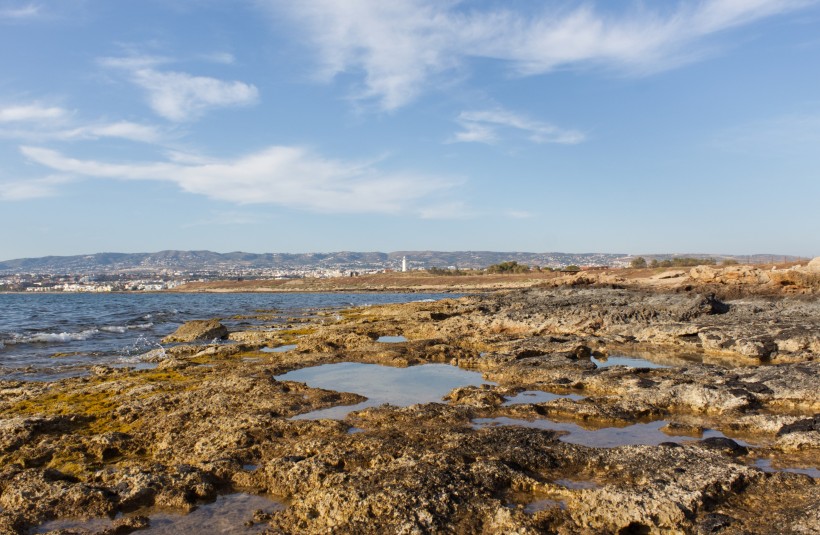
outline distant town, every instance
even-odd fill
[[[477,251],[455,252],[422,251],[309,253],[301,254],[271,253],[216,253],[208,251],[164,251],[157,253],[101,253],[90,255],[20,259],[0,262],[0,291],[13,292],[153,292],[173,289],[187,283],[221,280],[285,279],[346,277],[401,271],[459,272],[463,270],[483,270],[491,266],[511,262],[530,269],[564,269],[569,266],[585,269],[608,267],[628,267],[638,255],[601,253],[542,253]],[[700,258],[712,263],[723,261],[749,263],[786,262],[797,261],[799,257],[757,254],[745,256],[688,254],[650,254],[640,256],[648,261],[662,262],[681,257]]]

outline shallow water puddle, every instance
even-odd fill
[[[277,380],[304,382],[310,387],[345,392],[351,392],[367,397],[366,401],[355,405],[332,407],[295,416],[293,419],[342,419],[351,412],[384,404],[403,407],[421,403],[440,402],[445,395],[455,388],[473,385],[496,384],[484,380],[480,373],[464,370],[448,364],[429,364],[400,368],[391,367],[382,365],[345,362],[334,364],[329,364],[300,369],[275,377]]]
[[[150,525],[147,529],[138,530],[137,534],[170,535],[182,533],[198,533],[220,535],[234,535],[258,533],[263,532],[268,524],[262,523],[246,526],[245,522],[252,519],[257,509],[268,513],[284,509],[284,505],[267,497],[243,493],[218,496],[214,502],[200,506],[189,514],[177,514],[158,512],[149,515]],[[113,520],[107,519],[74,520],[67,519],[47,522],[38,527],[33,533],[43,533],[56,530],[83,530],[95,532],[113,528]]]
[[[285,506],[266,497],[242,493],[219,496],[215,502],[201,506],[194,511],[186,515],[178,515],[166,513],[161,513],[150,516],[150,527],[145,530],[139,530],[139,534],[170,535],[184,533],[207,533],[231,535],[235,534],[258,533],[266,530],[267,523],[254,524],[248,527],[243,524],[252,518],[256,510],[262,510],[268,513],[277,510],[283,510]]]
[[[375,341],[382,343],[399,343],[406,342],[407,338],[403,336],[399,335],[400,336],[381,336]]]
[[[608,357],[591,357],[592,362],[595,363],[598,368],[603,368],[615,366],[624,366],[630,368],[668,368],[672,366],[655,363],[649,360],[638,357],[616,356],[610,356]]]
[[[669,422],[663,420],[646,423],[639,423],[621,427],[608,427],[595,430],[586,429],[574,423],[558,422],[546,419],[539,419],[531,421],[504,417],[496,418],[479,418],[473,420],[473,426],[477,429],[495,426],[522,426],[557,431],[563,431],[569,433],[559,438],[564,442],[587,446],[607,448],[630,445],[657,445],[663,442],[674,442],[678,443],[696,440],[696,437],[686,436],[670,436],[659,430]],[[711,430],[706,430],[701,438],[724,437],[719,431]]]
[[[113,368],[131,368],[135,371],[152,370],[157,369],[159,362],[147,362],[141,361],[134,363],[118,363],[110,365]]]
[[[529,503],[524,508],[524,512],[527,514],[532,515],[538,512],[554,509],[566,509],[566,504],[563,500],[545,499],[540,499]]]
[[[585,397],[577,394],[568,394],[564,395],[551,393],[542,391],[537,391],[527,390],[508,398],[503,404],[503,406],[508,406],[522,404],[534,404],[552,401],[556,399],[565,398],[573,400],[581,400]]]
[[[766,472],[787,472],[803,474],[816,479],[820,478],[820,468],[814,467],[773,467],[771,459],[759,459],[755,461],[754,466]]]
[[[297,344],[290,344],[274,347],[264,347],[260,349],[261,352],[270,353],[277,353],[290,351],[297,348]]]
[[[575,490],[579,490],[590,489],[598,488],[599,486],[595,481],[585,480],[558,479],[553,482],[556,484],[567,489]]]

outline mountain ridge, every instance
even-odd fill
[[[106,273],[144,271],[214,271],[280,269],[341,269],[345,270],[388,269],[401,269],[402,258],[406,257],[409,269],[423,269],[432,267],[478,269],[502,262],[513,261],[524,264],[555,267],[571,264],[595,266],[614,266],[627,264],[633,256],[622,253],[583,253],[500,251],[419,251],[403,250],[390,252],[368,251],[346,251],[299,253],[251,253],[240,251],[221,253],[205,250],[165,250],[151,253],[132,253],[104,252],[85,255],[57,256],[12,259],[0,262],[0,273]],[[662,259],[685,256],[717,259],[734,259],[751,263],[797,260],[794,256],[772,255],[746,255],[742,256],[707,254],[645,254],[644,257]]]

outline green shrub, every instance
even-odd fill
[[[520,273],[525,273],[530,272],[530,268],[528,266],[519,264],[515,261],[508,261],[492,265],[486,268],[487,273],[497,274]]]

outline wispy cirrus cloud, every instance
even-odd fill
[[[490,7],[486,9],[455,1],[427,0],[363,0],[344,2],[333,0],[304,0],[297,2],[282,0],[261,0],[257,2],[280,17],[282,13],[306,31],[305,37],[318,55],[318,75],[327,80],[343,74],[360,74],[361,86],[355,94],[356,98],[375,102],[384,110],[394,110],[411,102],[438,80],[446,79],[466,68],[471,59],[492,59],[506,63],[513,74],[521,76],[541,75],[559,68],[593,66],[629,72],[644,73],[668,69],[703,56],[704,41],[728,30],[815,4],[818,0],[688,0],[675,3],[657,3],[650,9],[646,3],[636,2],[621,15],[613,15],[589,3],[572,8],[551,5],[523,10]]]
[[[7,7],[0,7],[0,20],[6,19],[9,20],[18,20],[29,19],[37,17],[42,14],[42,9],[40,5],[33,3],[23,3],[25,4],[14,5]]]
[[[549,123],[533,120],[523,115],[500,108],[461,112],[456,120],[463,129],[452,137],[451,142],[475,142],[491,144],[497,142],[500,138],[499,131],[510,130],[521,132],[532,142],[542,144],[550,143],[563,144],[576,144],[585,141],[585,135],[577,130],[559,128]]]
[[[26,103],[0,107],[0,138],[30,141],[41,141],[56,140],[60,141],[89,140],[104,138],[116,138],[145,143],[156,143],[164,136],[156,126],[125,121],[96,121],[83,124],[77,118],[75,113],[56,106],[47,106],[37,103]]]
[[[360,213],[421,214],[420,204],[459,183],[452,178],[400,172],[386,172],[377,168],[374,162],[353,162],[328,159],[301,147],[275,146],[232,160],[224,160],[175,157],[166,161],[142,163],[111,163],[95,160],[75,159],[53,150],[40,147],[24,146],[20,150],[28,160],[64,174],[107,179],[163,181],[174,183],[184,191],[238,204],[270,204],[327,213]]]
[[[160,70],[159,66],[172,62],[167,58],[148,56],[132,56],[121,58],[102,58],[99,63],[103,66],[125,70],[131,82],[142,88],[146,92],[149,105],[155,113],[164,118],[176,122],[190,121],[199,117],[210,109],[253,105],[258,101],[259,92],[256,86],[240,81],[228,81],[206,76],[197,76],[184,72]],[[221,55],[221,62],[232,62],[234,58]]]
[[[0,108],[0,123],[13,123],[37,121],[51,121],[65,117],[69,114],[65,109],[54,106],[44,106],[38,103],[27,103],[29,104],[14,105]]]

